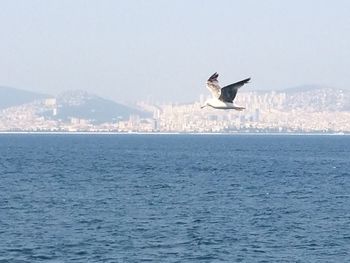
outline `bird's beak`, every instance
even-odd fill
[[[202,109],[206,107],[208,105],[202,105],[200,108]]]

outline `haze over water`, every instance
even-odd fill
[[[249,77],[253,79],[248,89],[254,90],[269,89],[281,89],[308,84],[316,84],[349,90],[350,76],[347,71],[350,67],[350,2],[346,0],[329,1],[275,0],[262,1],[256,0],[239,1],[225,0],[216,1],[208,0],[182,0],[172,1],[152,0],[142,1],[80,0],[72,1],[62,0],[40,1],[2,0],[0,6],[0,33],[3,37],[0,42],[0,86],[7,86],[56,95],[66,90],[81,89],[118,101],[153,100],[159,102],[187,102],[198,100],[200,94],[207,94],[204,83],[210,75],[216,71],[220,74],[220,82],[224,85]]]
[[[344,262],[350,257],[350,173],[350,136],[296,136],[152,135],[8,135],[1,134],[0,142],[0,262],[141,262],[145,261],[166,262]]]

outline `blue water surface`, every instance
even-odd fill
[[[89,135],[1,134],[0,139],[0,262],[273,262],[350,262],[350,136],[270,136],[240,135]]]

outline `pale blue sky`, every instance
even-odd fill
[[[196,100],[201,93],[206,95],[205,80],[215,71],[219,71],[221,83],[226,84],[248,77],[253,77],[248,89],[279,89],[306,84],[319,84],[350,89],[350,1],[344,0],[327,1],[313,0],[263,0],[228,1],[182,0],[171,1],[157,0],[92,1],[84,0],[40,0],[0,0],[0,85],[9,86],[53,94],[70,89],[83,89],[119,101],[132,101],[151,97],[156,100],[179,102]]]

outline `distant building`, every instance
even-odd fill
[[[57,102],[56,98],[49,98],[44,100],[44,105],[48,107],[52,107],[56,106]]]

